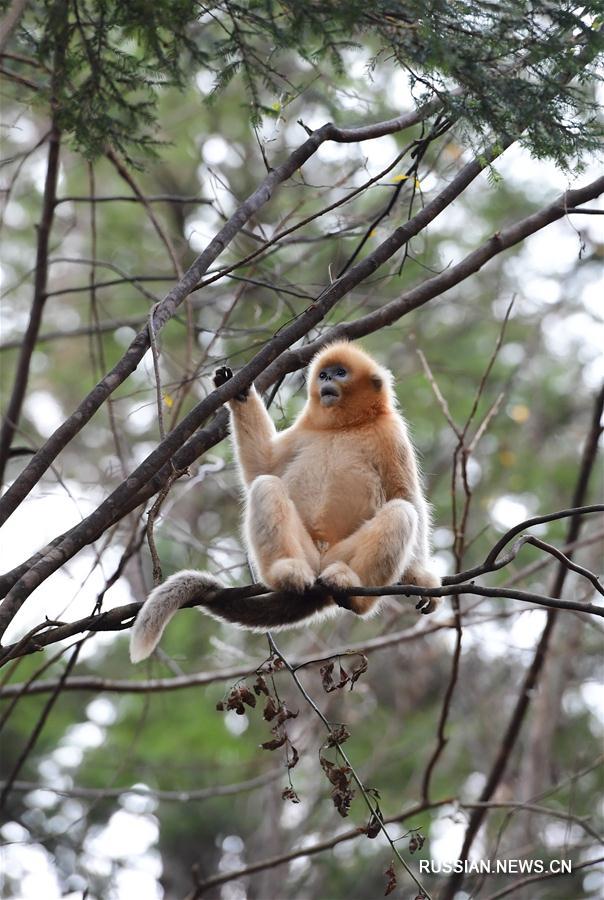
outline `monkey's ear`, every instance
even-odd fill
[[[370,376],[371,382],[376,391],[380,391],[383,386],[383,379],[379,374],[375,373]]]

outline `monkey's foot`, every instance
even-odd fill
[[[271,565],[264,580],[267,585],[275,590],[292,591],[298,593],[303,593],[315,583],[315,574],[308,563],[304,560],[296,558],[284,558],[278,560]]]
[[[337,561],[327,566],[320,574],[317,580],[326,587],[330,587],[334,589],[344,589],[361,586],[361,581],[358,575],[344,562]]]
[[[317,580],[317,584],[323,587],[333,590],[335,595],[333,599],[337,605],[343,608],[357,612],[353,601],[357,598],[337,596],[338,590],[361,586],[361,581],[357,574],[344,562],[337,561],[327,566],[320,574]]]
[[[418,566],[407,569],[400,580],[404,584],[411,584],[419,587],[432,588],[441,586],[441,581],[440,577],[424,568]],[[439,597],[420,597],[415,607],[423,614],[430,614],[437,610],[443,599]]]
[[[424,615],[430,614],[436,611],[440,606],[443,599],[439,597],[420,597],[416,605],[416,609]]]

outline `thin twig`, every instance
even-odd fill
[[[86,637],[77,643],[69,660],[51,695],[45,705],[34,727],[29,734],[27,741],[6,781],[0,794],[0,810],[2,809],[11,791],[14,782],[34,747],[56,701],[71,671],[75,665],[80,651],[86,639]]]
[[[532,662],[525,674],[516,703],[479,799],[480,803],[490,801],[494,794],[506,769],[508,761],[516,743],[547,656],[552,633],[557,620],[557,612],[551,611],[548,615],[546,623],[536,648]],[[597,455],[598,444],[602,431],[601,420],[604,409],[604,384],[594,401],[591,422],[584,448],[572,502],[573,507],[579,507],[584,501]],[[482,807],[474,810],[470,817],[459,859],[466,859],[486,814],[486,809]],[[465,880],[463,870],[451,875],[444,888],[442,900],[452,900]],[[557,598],[561,596],[568,571],[564,561],[560,560],[552,585],[552,595]],[[570,518],[566,541],[570,543],[578,538],[583,519],[582,515],[574,515]]]
[[[238,783],[198,789],[184,789],[164,790],[139,786],[127,786],[107,788],[92,788],[76,786],[68,788],[60,788],[40,783],[21,781],[13,781],[12,791],[27,792],[36,790],[49,791],[59,796],[93,800],[116,799],[126,795],[131,795],[151,798],[164,802],[176,802],[183,803],[204,801],[218,797],[231,796],[258,789],[274,782],[282,777],[282,768],[264,774]],[[6,783],[0,782],[0,787]]]

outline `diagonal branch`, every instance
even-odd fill
[[[479,270],[493,257],[517,244],[548,225],[566,216],[574,206],[599,197],[604,191],[604,175],[583,187],[563,193],[552,204],[500,231],[454,266],[414,287],[378,309],[354,321],[339,324],[314,341],[298,349],[284,353],[263,373],[255,385],[261,390],[265,390],[284,375],[304,367],[318,350],[327,343],[340,338],[358,339],[392,323],[458,284]]]
[[[401,131],[418,123],[433,113],[439,104],[432,102],[395,119],[356,128],[342,129],[328,123],[317,130],[279,166],[272,170],[254,192],[244,201],[156,308],[153,320],[156,335],[193,290],[214,260],[226,249],[248,220],[269,202],[277,187],[288,179],[313,155],[324,142],[351,143],[364,141]],[[146,327],[139,331],[122,357],[80,404],[75,412],[56,430],[32,459],[0,501],[0,526],[6,520],[29,493],[60,452],[86,424],[105,401],[139,365],[149,347],[149,333]]]
[[[501,231],[455,266],[405,292],[400,297],[377,310],[352,322],[339,324],[325,332],[320,338],[297,349],[284,352],[260,374],[255,383],[258,390],[265,391],[287,374],[305,367],[317,351],[327,343],[340,338],[357,339],[389,325],[471,276],[492,258],[567,214],[570,205],[595,198],[604,192],[604,176],[582,188],[564,193],[549,206]],[[227,414],[222,409],[210,426],[198,431],[175,455],[174,462],[178,469],[184,469],[191,464],[203,453],[223,439],[227,433]],[[119,517],[135,508],[162,488],[172,469],[165,465],[128,504]],[[0,580],[0,597],[10,585],[40,557],[36,556]]]
[[[259,861],[243,868],[212,876],[197,885],[193,893],[189,894],[185,900],[194,900],[212,888],[235,879],[239,879],[263,870],[270,869],[299,858],[312,856],[334,847],[341,843],[364,836],[364,832],[354,828],[339,834],[333,837],[274,857]],[[451,802],[450,798],[432,803],[419,803],[400,814],[383,818],[383,824],[400,823],[406,820],[415,818],[419,813],[430,809],[434,809]]]
[[[20,581],[11,588],[0,609],[0,636],[31,592],[80,549],[98,538],[136,493],[145,486],[161,467],[173,458],[176,452],[217,408],[248,387],[280,353],[305,335],[324,318],[340,298],[389,259],[403,246],[431,222],[466,189],[489,162],[503,152],[504,147],[498,146],[486,151],[466,165],[445,189],[411,219],[400,226],[370,254],[325,290],[321,297],[292,322],[275,335],[235,376],[199,403],[129,477],[111,493],[96,510],[65,535],[55,541]],[[155,322],[161,322],[165,301],[157,307]],[[7,502],[16,482],[3,498],[10,506],[15,503],[15,493]],[[145,344],[149,334],[145,328]]]

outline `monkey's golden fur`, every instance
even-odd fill
[[[234,448],[246,494],[245,539],[262,582],[275,591],[286,591],[281,624],[278,610],[272,609],[269,617],[259,607],[256,621],[252,606],[242,614],[205,603],[202,595],[222,586],[205,573],[179,572],[151,594],[137,619],[131,642],[132,659],[142,658],[153,649],[169,616],[195,594],[210,613],[249,627],[295,624],[317,614],[317,603],[305,605],[304,591],[316,584],[335,589],[387,585],[397,581],[427,587],[440,586],[440,580],[429,568],[429,511],[421,487],[415,455],[404,420],[394,406],[391,375],[356,345],[338,341],[319,352],[310,365],[308,376],[308,400],[302,412],[292,426],[278,433],[255,388],[229,403]],[[362,616],[376,607],[379,597],[352,597],[341,603]],[[233,374],[226,368],[216,373],[216,384],[223,383]],[[333,607],[335,601],[327,595],[323,607]],[[428,601],[423,611],[433,611],[436,601]]]

